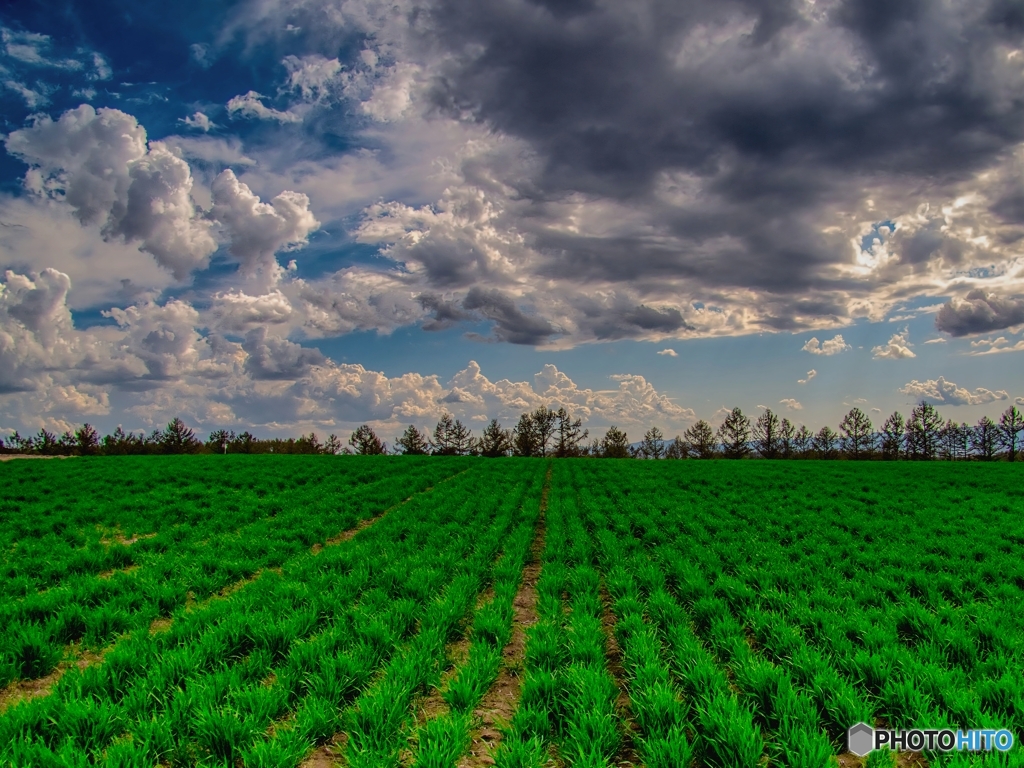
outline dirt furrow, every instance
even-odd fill
[[[470,748],[459,763],[459,768],[478,768],[495,764],[491,756],[501,743],[502,735],[498,726],[510,722],[518,706],[521,690],[520,677],[525,659],[526,630],[538,622],[537,604],[538,598],[536,586],[540,575],[546,535],[545,514],[550,486],[551,470],[549,466],[545,480],[536,532],[530,551],[529,559],[524,568],[520,585],[513,602],[513,623],[511,639],[502,651],[502,664],[497,678],[472,714],[480,720],[481,725],[473,730]]]
[[[635,746],[634,737],[638,727],[632,713],[631,704],[626,681],[627,676],[623,663],[623,655],[615,634],[617,619],[611,607],[611,599],[602,576],[600,587],[600,597],[602,605],[602,627],[606,637],[606,658],[607,668],[616,685],[618,692],[615,707],[623,725],[622,732],[622,742],[612,762],[613,765],[641,765],[642,762]]]

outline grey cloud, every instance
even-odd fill
[[[500,291],[473,287],[467,294],[462,303],[464,309],[478,312],[486,318],[495,322],[494,335],[499,340],[516,344],[535,345],[543,344],[559,331],[543,318],[527,315],[518,307],[513,299]]]
[[[447,300],[440,296],[433,294],[425,293],[418,296],[417,300],[424,309],[432,313],[431,317],[421,324],[422,330],[433,331],[443,330],[471,317],[468,313],[461,310],[456,302]]]
[[[282,338],[268,336],[265,328],[256,328],[247,333],[242,346],[248,356],[244,365],[245,371],[254,379],[296,379],[306,374],[313,365],[323,365],[326,359],[318,349],[306,348]]]
[[[936,325],[937,329],[956,337],[993,331],[1024,323],[1024,299],[1001,297],[993,293],[988,293],[981,289],[976,289],[969,292],[963,300],[953,299],[940,309],[936,317]]]
[[[579,280],[633,280],[655,275],[694,280],[701,286],[740,285],[777,293],[866,289],[836,284],[828,268],[849,260],[848,239],[823,234],[822,222],[838,221],[834,212],[857,208],[867,188],[913,188],[920,180],[940,189],[993,164],[1024,135],[1024,82],[996,44],[1014,39],[1014,15],[1002,4],[855,1],[827,4],[650,0],[639,3],[510,3],[505,0],[441,0],[430,16],[431,41],[450,55],[444,72],[435,79],[431,97],[438,110],[475,120],[527,142],[540,158],[541,171],[518,191],[541,208],[532,223],[538,248],[550,257],[540,273]],[[633,234],[600,240],[544,225],[543,205],[578,193],[644,209],[653,228],[672,235],[673,241]],[[908,242],[902,256],[906,265],[959,257],[926,232]],[[658,187],[667,172],[688,174],[701,193],[669,204],[658,199]]]

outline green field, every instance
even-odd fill
[[[616,766],[745,768],[749,766],[1024,765],[1024,468],[1011,464],[804,462],[719,462],[231,455],[12,461],[0,466],[0,766],[424,766]],[[873,753],[864,761],[846,753],[845,729],[860,720],[879,727],[1009,729],[1019,742],[1007,753]]]

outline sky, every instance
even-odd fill
[[[924,399],[948,418],[972,423],[1024,400],[1024,10],[1009,0],[183,0],[173,7],[150,0],[26,0],[0,6],[0,432],[95,427],[150,430],[178,415],[201,434],[223,428],[269,435],[347,433],[367,422],[390,441],[410,423],[429,428],[445,410],[478,430],[492,417],[510,426],[524,410],[566,406],[597,436],[614,424],[637,440],[650,425],[676,435],[702,417],[716,425],[733,406],[754,417],[767,408],[816,430],[859,406],[876,424]]]

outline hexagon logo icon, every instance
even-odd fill
[[[848,729],[848,750],[856,756],[863,757],[869,754],[873,749],[873,728],[865,723],[861,722],[854,725]]]

